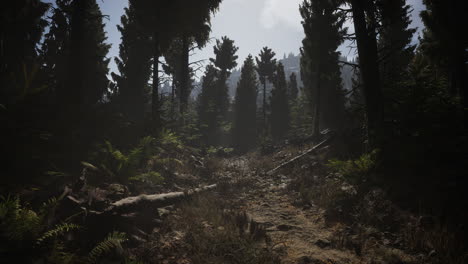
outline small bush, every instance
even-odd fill
[[[350,160],[344,161],[335,159],[331,159],[327,165],[332,171],[339,173],[349,182],[352,184],[358,184],[363,182],[367,180],[376,167],[379,150],[375,150],[370,153],[362,154],[358,159],[354,160]]]

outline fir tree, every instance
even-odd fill
[[[234,105],[234,130],[233,132],[234,144],[239,152],[245,152],[255,146],[256,140],[256,113],[257,105],[256,107],[257,93],[257,80],[254,61],[253,57],[250,54],[245,61],[241,71],[241,76],[237,86],[236,95]]]
[[[378,20],[380,22],[379,31],[380,32],[378,41],[379,51],[379,62],[382,85],[382,90],[385,98],[384,105],[384,114],[386,120],[400,120],[405,114],[401,104],[395,104],[395,102],[405,100],[404,98],[408,96],[409,87],[405,83],[409,78],[409,65],[414,56],[414,50],[415,46],[411,44],[413,35],[416,30],[409,27],[411,23],[410,14],[410,6],[403,0],[381,0],[376,2],[376,8]],[[401,133],[393,130],[397,127],[391,128],[389,127],[384,130],[387,135],[391,133]]]
[[[231,70],[237,66],[237,60],[238,56],[236,54],[239,48],[234,45],[234,41],[225,36],[221,40],[217,40],[214,49],[215,58],[210,58],[210,60],[219,70],[219,77],[217,91],[217,111],[219,111],[219,117],[226,117],[227,112],[229,107],[229,97],[227,81],[231,73]]]
[[[3,2],[0,12],[0,104],[7,107],[10,103],[14,103],[15,98],[30,80],[27,80],[25,75],[34,71],[35,66],[37,71],[37,45],[41,39],[44,29],[47,24],[44,16],[50,6],[39,0],[19,0],[17,1],[11,1]]]
[[[273,78],[273,83],[274,87],[272,91],[271,100],[271,116],[270,120],[271,126],[271,133],[274,140],[279,140],[283,138],[287,133],[289,129],[290,123],[290,114],[288,98],[287,87],[287,83],[285,74],[284,67],[281,62],[277,66]]]
[[[119,58],[114,58],[120,74],[112,73],[112,76],[117,86],[117,103],[121,106],[121,110],[130,122],[136,125],[140,128],[133,126],[132,129],[140,131],[144,116],[145,96],[145,92],[151,73],[150,69],[151,65],[151,39],[145,33],[136,16],[135,8],[132,1],[129,1],[129,6],[125,9],[125,13],[121,18],[121,25],[116,26],[122,35],[119,47]]]
[[[296,73],[294,72],[292,72],[289,78],[288,89],[288,94],[291,101],[295,101],[297,99],[299,92],[298,86]]]
[[[103,99],[103,95],[107,90],[109,82],[107,77],[109,60],[106,56],[110,48],[110,44],[104,43],[107,39],[103,21],[103,16],[95,0],[75,0],[72,4],[72,9],[70,31],[70,39],[69,74],[67,91],[70,104],[71,111],[87,111]]]
[[[219,79],[219,71],[211,64],[206,67],[205,73],[201,80],[202,84],[202,90],[198,97],[198,105],[197,109],[200,131],[202,135],[202,139],[205,144],[209,145],[213,145],[217,144],[217,134],[219,126],[218,120],[219,118],[219,114],[217,98],[217,91]]]
[[[377,23],[375,1],[354,0],[350,0],[351,7],[356,38],[357,48],[359,56],[359,65],[365,102],[367,133],[368,141],[371,148],[377,148],[382,147],[384,135],[384,124],[382,87],[378,62],[377,33]]]
[[[343,35],[345,31],[343,28],[344,18],[341,14],[336,12],[337,5],[327,0],[305,0],[301,6],[300,9],[303,20],[304,31],[306,36],[301,49],[301,73],[305,88],[306,93],[314,109],[314,135],[318,135],[320,126],[323,125],[332,128],[339,128],[343,120],[344,110],[344,97],[342,93],[340,69],[338,62],[340,53],[336,50],[343,41]]]
[[[257,74],[258,72],[260,82],[263,86],[262,96],[263,98],[262,112],[263,116],[263,132],[266,133],[267,129],[266,130],[267,120],[267,80],[271,81],[273,77],[276,66],[276,59],[274,59],[276,54],[269,47],[264,47],[261,51],[258,58],[256,56],[257,70]]]
[[[463,104],[465,111],[465,121],[468,121],[468,102],[466,98],[468,91],[468,72],[467,68],[468,56],[468,37],[466,33],[461,33],[459,29],[464,29],[468,27],[468,21],[465,16],[468,9],[468,3],[465,1],[447,1],[423,0],[427,10],[421,12],[421,17],[426,27],[422,41],[422,49],[429,59],[448,77],[449,85],[449,90],[452,96],[459,96],[463,98]]]

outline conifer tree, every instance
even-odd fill
[[[255,146],[256,140],[256,112],[257,108],[256,104],[257,98],[257,80],[253,56],[249,55],[244,62],[241,72],[241,76],[237,86],[236,95],[234,105],[234,129],[233,134],[234,144],[239,152],[244,152]]]
[[[85,112],[102,100],[104,94],[107,90],[109,82],[107,77],[109,60],[106,57],[110,48],[110,44],[104,43],[107,39],[103,21],[103,16],[97,3],[96,0],[74,0],[72,4],[72,9],[70,31],[69,75],[67,89],[69,106],[71,111]]]
[[[217,40],[214,49],[215,58],[210,58],[210,60],[219,70],[219,75],[217,93],[217,111],[219,111],[219,117],[226,117],[227,112],[229,107],[229,97],[227,81],[231,73],[231,70],[237,66],[237,60],[238,56],[236,54],[239,48],[234,45],[234,41],[225,36],[220,39],[222,40]]]
[[[406,85],[409,78],[409,65],[414,56],[415,45],[411,45],[412,37],[417,29],[409,28],[411,23],[410,14],[410,6],[403,0],[380,0],[376,2],[376,10],[379,23],[379,37],[378,41],[379,53],[379,64],[382,83],[382,91],[384,95],[384,115],[387,120],[401,120],[406,109],[400,104],[395,104],[396,101],[403,101],[408,97],[408,93],[411,89]],[[385,128],[386,137],[391,133],[399,134],[402,131],[394,131],[389,127]],[[393,129],[401,129],[394,126]]]
[[[203,142],[209,145],[213,145],[217,143],[218,120],[218,112],[217,91],[219,79],[219,71],[211,64],[206,67],[205,73],[201,80],[202,84],[202,90],[198,97],[198,105],[197,109],[200,131],[203,137]]]
[[[288,89],[288,91],[289,97],[291,101],[295,101],[297,99],[299,92],[298,86],[296,73],[294,72],[292,72],[289,78]]]
[[[409,27],[411,23],[410,12],[411,7],[407,5],[405,0],[380,0],[376,2],[377,15],[380,22],[380,32],[378,44],[382,78],[384,84],[394,83],[393,85],[400,81],[407,70],[410,62],[413,57],[415,46],[410,44],[416,29]]]
[[[56,6],[53,10],[49,27],[49,31],[45,34],[40,53],[45,82],[51,89],[55,97],[55,101],[59,101],[66,98],[66,91],[65,86],[67,83],[69,62],[68,64],[70,48],[70,38],[69,34],[70,24],[70,14],[66,10],[70,9],[71,0],[56,0]]]
[[[136,11],[132,1],[129,1],[129,6],[125,9],[125,13],[121,18],[121,25],[116,26],[122,35],[119,47],[119,58],[114,58],[120,74],[112,73],[112,76],[117,86],[118,105],[121,105],[121,110],[130,122],[141,128],[144,116],[145,94],[145,89],[148,83],[151,73],[151,40],[148,35],[144,33],[143,29],[136,16]],[[133,126],[132,129],[139,129]]]
[[[262,96],[263,98],[262,112],[263,116],[263,126],[264,132],[266,132],[267,116],[267,81],[271,81],[273,77],[276,66],[276,59],[274,59],[276,54],[269,47],[264,47],[261,51],[258,58],[256,56],[257,70],[257,74],[258,72],[260,82],[263,86]]]
[[[273,83],[274,87],[272,91],[271,100],[271,116],[270,120],[271,126],[271,132],[273,139],[277,141],[283,138],[287,133],[289,129],[290,123],[290,114],[288,98],[287,87],[287,83],[285,74],[284,67],[281,62],[277,66],[273,78]]]
[[[344,111],[344,97],[342,93],[340,70],[338,62],[339,56],[338,47],[343,41],[343,35],[345,31],[343,28],[344,18],[341,14],[336,12],[337,5],[332,2],[325,0],[305,0],[301,6],[300,10],[303,20],[304,31],[306,36],[301,49],[301,73],[305,88],[306,93],[314,109],[314,135],[318,135],[320,126],[323,125],[332,128],[338,129],[343,119]]]
[[[179,40],[181,44],[180,55],[180,81],[178,89],[178,93],[180,105],[180,113],[183,114],[186,110],[191,89],[191,77],[192,71],[189,60],[190,51],[195,48],[195,44],[199,48],[203,48],[209,40],[209,34],[211,30],[211,17],[217,10],[222,0],[203,0],[201,1],[195,1],[183,2],[184,8],[179,9],[180,14],[177,14],[182,18],[177,23],[181,23],[177,31],[180,32],[179,36]]]
[[[185,98],[188,98],[189,92],[189,80],[188,55],[190,43],[192,37],[201,42],[206,42],[210,16],[219,6],[220,0],[193,1],[173,0],[155,1],[137,0],[133,0],[137,11],[137,16],[147,32],[152,38],[153,66],[152,105],[153,125],[156,129],[160,129],[161,121],[159,90],[159,59],[168,49],[175,38],[180,37],[183,43],[181,61],[181,91],[182,108],[185,103]]]
[[[37,59],[37,45],[41,39],[44,29],[47,24],[44,16],[50,6],[39,0],[19,0],[17,1],[7,1],[2,3],[2,7],[0,11],[0,104],[7,106],[12,103],[19,92],[19,88],[24,88],[27,81],[24,75],[32,71]]]
[[[358,54],[359,54],[359,63],[365,102],[367,125],[367,132],[370,148],[377,148],[382,147],[384,134],[383,109],[383,100],[380,73],[378,65],[377,30],[376,8],[374,1],[356,0],[350,0],[355,31]]]
[[[468,55],[468,34],[460,32],[460,29],[466,29],[468,26],[468,21],[465,16],[468,9],[468,3],[465,1],[448,1],[422,0],[427,9],[421,12],[421,17],[426,27],[421,45],[424,52],[432,62],[446,73],[449,83],[449,90],[452,96],[460,96],[463,100],[463,104],[465,111],[465,121],[468,121],[468,102],[466,98],[468,91],[468,75],[467,71]]]

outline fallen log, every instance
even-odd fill
[[[283,163],[271,170],[266,173],[266,174],[270,176],[277,172],[279,170],[289,165],[290,165],[304,157],[316,151],[316,150],[324,145],[330,141],[331,137],[329,137],[327,138],[316,145],[312,148],[297,156]]]
[[[143,194],[138,196],[128,197],[115,202],[110,205],[105,211],[108,212],[117,212],[121,213],[139,210],[136,208],[160,208],[166,206],[171,205],[180,201],[197,193],[214,189],[218,186],[215,184],[208,186],[197,188],[183,192],[174,192],[161,194],[157,194],[147,195]]]

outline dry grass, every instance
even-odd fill
[[[266,263],[276,263],[276,258],[264,245],[261,239],[265,239],[265,233],[263,229],[248,218],[245,213],[237,213],[235,209],[230,207],[228,203],[218,200],[220,198],[213,195],[197,196],[195,199],[181,207],[180,214],[174,219],[176,229],[184,230],[186,243],[188,244],[190,257],[194,263]]]
[[[167,218],[163,228],[156,233],[153,241],[142,248],[136,254],[142,257],[142,261],[150,263],[179,263],[208,264],[212,263],[241,264],[272,264],[279,263],[279,259],[266,244],[267,239],[265,229],[251,220],[247,215],[233,206],[230,202],[223,200],[218,196],[207,193],[196,197],[182,205],[175,213]]]

